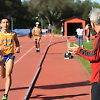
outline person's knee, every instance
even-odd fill
[[[10,78],[12,73],[6,73],[6,78]]]

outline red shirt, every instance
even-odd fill
[[[91,83],[97,82],[100,83],[100,32],[96,34],[95,37],[93,47],[93,51],[86,50],[80,47],[78,49],[76,53],[76,54],[81,56],[83,58],[89,61],[90,61],[91,69],[92,73],[91,71]]]

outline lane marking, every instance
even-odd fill
[[[53,38],[54,37],[50,38],[50,40],[48,44],[42,57],[42,59],[41,59],[36,72],[29,86],[29,88],[28,88],[23,100],[29,100],[30,97],[33,91],[34,87],[35,84],[38,78],[39,72],[40,74],[42,64],[44,61],[46,55],[49,47]]]
[[[34,40],[32,39],[26,43],[23,44],[19,47],[21,47],[30,43],[33,41],[34,43]],[[42,37],[42,39],[43,41],[45,37]],[[21,43],[20,40],[19,42]],[[41,42],[41,41],[40,40],[40,42]]]
[[[35,49],[35,46],[34,46],[25,53],[16,61],[15,62],[14,64],[18,63],[21,59],[25,57],[34,47]],[[44,39],[43,37],[42,41]]]
[[[24,56],[23,54],[17,61],[16,60],[14,64],[15,64],[20,61],[23,57],[27,55],[35,46],[34,46],[25,53],[24,52]]]

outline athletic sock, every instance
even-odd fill
[[[37,50],[40,50],[40,48],[37,48]]]

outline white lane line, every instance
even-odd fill
[[[21,47],[25,45],[29,45],[27,44],[34,42],[33,38],[32,40],[28,41],[28,42],[21,45],[19,46]],[[44,38],[46,37],[42,37],[42,40],[46,39]],[[20,43],[20,40],[19,41]],[[41,42],[41,41],[40,40],[40,42]]]
[[[25,45],[27,45],[33,41],[33,40],[28,41],[30,42],[25,43],[20,46],[21,47]]]
[[[45,60],[43,60],[45,56],[45,55],[49,45],[50,45],[51,42],[53,38],[54,37],[50,38],[50,40],[43,55],[42,54],[42,58],[37,69],[35,74],[28,88],[23,100],[29,100],[29,98],[31,94],[31,92],[33,92],[32,88],[33,89],[34,89],[34,85],[37,80],[37,78],[41,69],[41,64],[44,62],[41,62]],[[39,66],[40,66],[40,67],[39,68]]]
[[[53,37],[52,35],[52,37],[49,44],[50,45],[52,41]]]
[[[21,59],[27,55],[34,47],[35,49],[35,46],[34,46],[30,49],[17,60],[16,60],[14,64],[18,63]],[[44,40],[44,39],[45,38],[41,39]]]
[[[15,62],[14,64],[18,63],[21,59],[29,53],[35,46],[34,46],[30,49],[23,55],[16,61]]]

